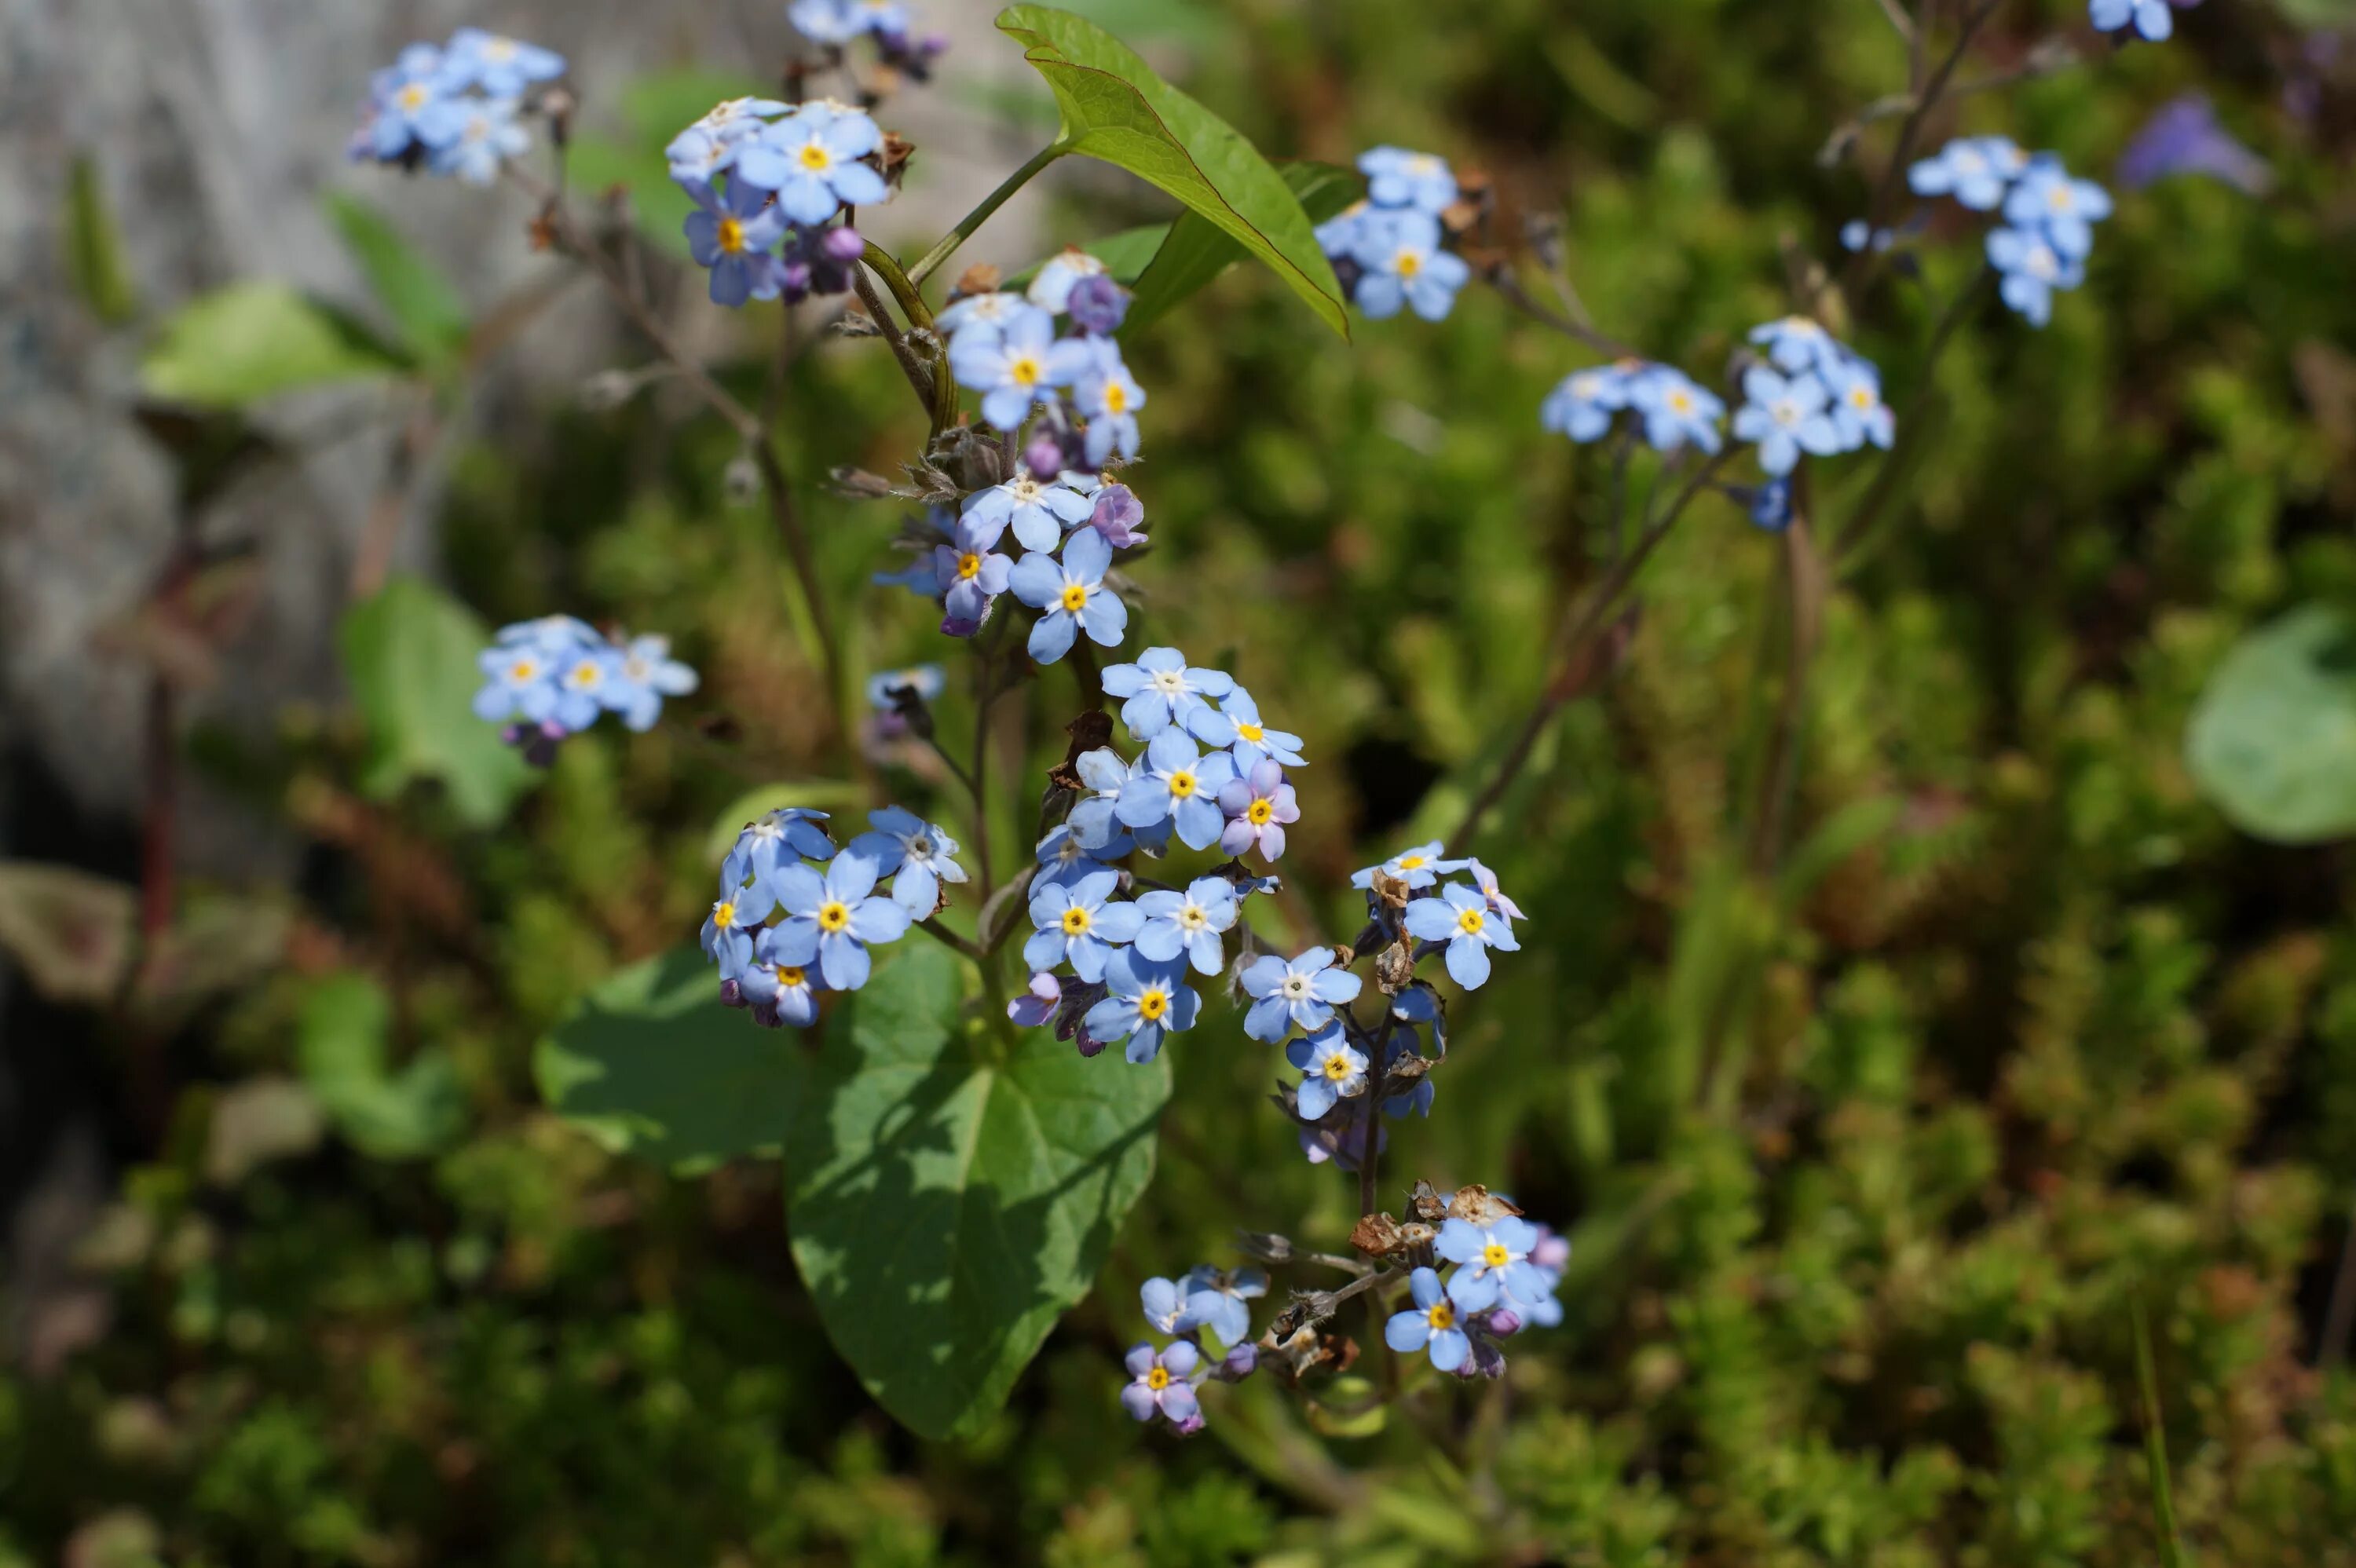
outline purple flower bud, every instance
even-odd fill
[[[1051,434],[1042,432],[1034,437],[1024,453],[1023,461],[1033,475],[1043,483],[1054,480],[1063,469],[1065,455],[1061,443]]]
[[[1172,1423],[1174,1432],[1181,1436],[1192,1436],[1203,1430],[1206,1423],[1199,1410],[1183,1421]]]
[[[1256,1371],[1258,1362],[1257,1347],[1249,1342],[1243,1342],[1230,1349],[1220,1364],[1215,1374],[1220,1380],[1232,1382],[1240,1381]]]
[[[1075,325],[1085,332],[1109,336],[1124,321],[1130,300],[1130,293],[1108,276],[1098,274],[1082,278],[1072,288],[1066,311]]]
[[[1023,1028],[1038,1027],[1046,1023],[1061,1002],[1061,987],[1055,976],[1044,971],[1033,974],[1025,996],[1011,1000],[1007,1005],[1007,1014],[1012,1021]]]
[[[863,254],[866,242],[856,229],[846,224],[827,230],[821,242],[821,250],[830,260],[846,263],[859,260]]]
[[[1089,523],[1115,549],[1128,549],[1145,542],[1146,537],[1138,528],[1144,517],[1143,507],[1128,486],[1110,484],[1098,493]]]
[[[723,1005],[734,1008],[743,1008],[749,1005],[744,998],[740,982],[734,979],[723,979],[720,985],[720,999]]]
[[[751,1008],[751,1016],[754,1022],[761,1028],[773,1029],[784,1028],[786,1023],[773,1002],[755,1002]]]
[[[968,638],[976,635],[981,627],[981,622],[950,615],[945,616],[939,627],[943,634],[955,637]]]
[[[1519,1331],[1523,1325],[1523,1320],[1518,1314],[1508,1308],[1498,1308],[1489,1314],[1487,1319],[1487,1330],[1497,1338],[1508,1338]]]

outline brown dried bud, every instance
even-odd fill
[[[1408,1211],[1412,1219],[1435,1226],[1448,1216],[1448,1205],[1428,1181],[1418,1180],[1410,1194]]]
[[[915,144],[895,132],[884,133],[880,155],[881,171],[887,183],[896,184],[902,177],[915,150]]]
[[[1373,873],[1371,882],[1372,890],[1380,902],[1395,912],[1403,912],[1412,896],[1412,890],[1404,880],[1393,876],[1378,868]]]
[[[1448,1208],[1449,1217],[1462,1219],[1484,1229],[1494,1224],[1503,1218],[1519,1215],[1522,1211],[1509,1200],[1493,1194],[1482,1184],[1471,1184],[1459,1189],[1451,1200]]]
[[[969,296],[995,293],[999,288],[1003,275],[1001,268],[986,263],[978,263],[965,269],[957,279],[950,295],[951,302]]]
[[[1065,726],[1070,741],[1066,758],[1051,769],[1048,775],[1050,783],[1054,787],[1076,793],[1087,788],[1076,772],[1076,763],[1083,754],[1109,745],[1114,723],[1111,715],[1103,709],[1087,709],[1077,715]]]
[[[1407,1054],[1390,1063],[1385,1075],[1386,1093],[1396,1093],[1421,1082],[1428,1074],[1432,1065],[1432,1061],[1419,1054]]]
[[[1378,987],[1387,997],[1396,997],[1413,982],[1415,963],[1412,946],[1403,938],[1382,950],[1376,956],[1375,972]]]
[[[1398,1221],[1385,1212],[1361,1216],[1350,1234],[1350,1245],[1373,1258],[1387,1257],[1397,1252],[1401,1245],[1400,1228]]]
[[[828,476],[830,486],[835,494],[851,499],[883,499],[900,494],[886,479],[854,466],[844,465],[832,468]]]

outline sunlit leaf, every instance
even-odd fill
[[[489,641],[489,632],[467,608],[421,581],[398,578],[347,613],[338,638],[346,671],[367,728],[368,757],[361,787],[377,799],[391,799],[414,780],[434,779],[443,784],[459,817],[474,827],[494,826],[534,780],[534,772],[492,725],[474,716],[470,704],[481,683],[475,658]]]
[[[324,198],[327,214],[410,349],[421,359],[432,361],[445,357],[464,344],[469,329],[470,314],[456,289],[442,271],[415,250],[377,208],[348,193],[331,192]]]
[[[1138,278],[1124,332],[1148,326],[1247,256],[1244,248],[1221,229],[1192,210],[1175,220]],[[1363,182],[1353,171],[1320,163],[1296,162],[1279,165],[1281,176],[1312,222],[1322,222],[1340,212],[1363,193]]]
[[[298,1060],[305,1084],[342,1136],[369,1157],[389,1160],[423,1157],[442,1150],[464,1132],[466,1105],[455,1066],[445,1051],[430,1047],[420,1051],[397,1072],[391,1068],[391,1001],[376,983],[358,974],[340,974],[319,983],[302,1007],[297,1031]]]
[[[248,407],[275,396],[330,384],[398,375],[411,369],[410,360],[348,317],[279,282],[248,280],[197,298],[168,320],[142,366],[143,388],[154,397],[202,407],[232,409]]]
[[[2356,618],[2333,606],[2310,605],[2294,611],[2245,637],[2221,663],[2193,712],[2187,736],[2187,761],[2200,788],[2234,825],[2253,836],[2283,843],[2312,843],[2356,834]]]

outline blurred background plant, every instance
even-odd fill
[[[74,182],[83,310],[145,341],[149,422],[179,457],[186,519],[269,462],[268,398],[333,376],[367,381],[432,487],[442,587],[387,573],[391,540],[363,528],[341,640],[347,700],[289,708],[263,732],[174,720],[240,623],[241,560],[192,541],[124,632],[155,668],[150,788],[199,777],[305,845],[290,885],[173,881],[167,810],[136,846],[102,833],[0,869],[0,932],[22,975],[8,1017],[91,1061],[116,1168],[68,1288],[12,1276],[15,1367],[0,1379],[0,1561],[136,1563],[1430,1563],[2104,1565],[2166,1560],[2150,1438],[2187,1558],[2241,1564],[2356,1562],[2356,1385],[2341,1369],[2356,1309],[2356,945],[2341,837],[2356,827],[2356,17],[2325,0],[2209,0],[2162,46],[2114,50],[2058,0],[2001,6],[1975,58],[1996,73],[2061,36],[2090,59],[1963,102],[1933,132],[2000,131],[2106,180],[2198,92],[2220,146],[2121,199],[2087,282],[2035,333],[1989,300],[1945,348],[1887,526],[1826,593],[1779,869],[1751,876],[1742,835],[1771,730],[1782,544],[1710,501],[1658,552],[1617,669],[1551,728],[1476,845],[1534,918],[1452,1040],[1455,1074],[1430,1120],[1395,1128],[1393,1169],[1496,1185],[1573,1236],[1563,1330],[1520,1342],[1505,1383],[1462,1397],[1451,1444],[1372,1417],[1344,1381],[1301,1413],[1261,1382],[1225,1392],[1205,1439],[1181,1446],[1130,1424],[1113,1398],[1141,1279],[1231,1251],[1237,1221],[1345,1232],[1355,1194],[1262,1107],[1271,1060],[1232,1030],[1184,1042],[1154,1181],[1098,1284],[978,1435],[928,1444],[891,1424],[833,1355],[788,1262],[774,1164],[658,1173],[553,1116],[534,1078],[535,1050],[587,990],[691,933],[749,794],[848,808],[857,787],[819,778],[830,703],[762,508],[725,484],[737,438],[662,388],[630,400],[527,383],[476,421],[447,417],[511,324],[470,304],[466,253],[426,256],[350,177],[332,209],[375,293],[331,307],[265,281],[151,311],[122,269],[102,180]],[[1129,348],[1153,397],[1145,592],[1187,607],[1189,651],[1237,671],[1312,749],[1286,871],[1304,929],[1352,924],[1351,869],[1452,827],[1549,677],[1538,659],[1611,484],[1610,459],[1539,431],[1538,402],[1582,357],[1473,289],[1445,325],[1361,322],[1345,349],[1267,276],[1239,269]],[[1694,0],[1505,1],[1444,16],[1406,0],[1082,7],[1277,154],[1344,163],[1378,141],[1430,148],[1490,175],[1505,223],[1559,213],[1569,271],[1612,334],[1700,373],[1786,302],[1870,188],[1856,166],[1817,164],[1829,129],[1906,80],[1906,48],[1873,0],[1794,10]],[[537,781],[466,710],[483,627],[558,608],[669,634],[706,682],[660,730],[577,736]],[[776,429],[794,475],[893,465],[923,434],[888,357],[830,344],[793,361]],[[728,85],[712,59],[592,90],[576,178],[625,185],[668,244],[660,144]],[[891,517],[803,485],[858,672],[936,656],[926,610],[866,584]],[[1963,224],[1906,280],[1856,303],[1848,339],[1910,388],[1934,309],[1979,263]],[[1064,168],[1048,240],[1093,240],[1169,211],[1143,187]],[[1046,93],[965,91],[967,111],[1038,130]],[[723,373],[757,405],[769,336],[756,319]]]

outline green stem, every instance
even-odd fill
[[[907,271],[905,282],[919,287],[1002,205],[1033,178],[1070,149],[1060,142],[1045,148],[1019,168],[961,220]]]

